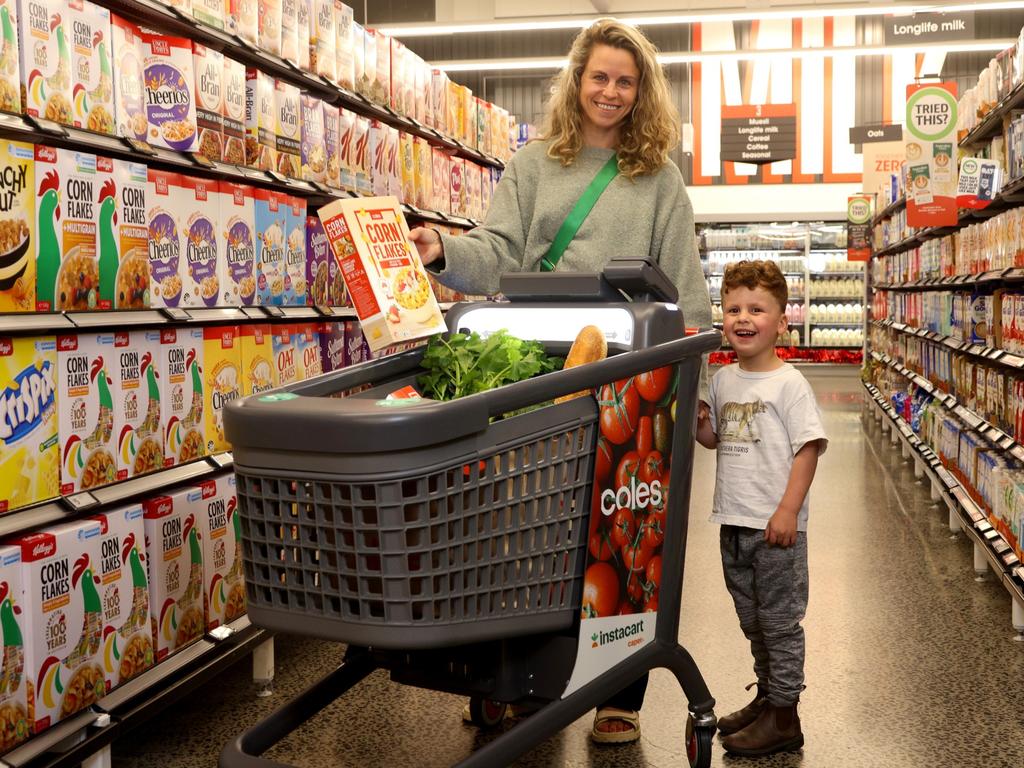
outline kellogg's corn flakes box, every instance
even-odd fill
[[[144,101],[141,32],[139,27],[112,13],[111,18],[111,27],[114,69],[118,75],[114,78],[114,112],[117,134],[140,141],[146,141],[148,128]]]
[[[28,682],[29,717],[35,734],[95,703],[106,691],[101,652],[104,621],[99,580],[101,526],[96,520],[84,520],[55,527],[14,539],[11,543],[21,548],[22,582],[21,601],[25,647],[25,672]]]
[[[22,581],[21,549],[15,546],[0,547],[0,639],[4,648],[0,678],[4,683],[0,688],[0,722],[4,726],[0,730],[0,751],[6,752],[28,737],[32,730],[29,714],[28,691],[29,686],[25,676],[26,638],[22,606],[24,589]]]
[[[0,141],[0,312],[29,312],[34,308],[36,287],[36,257],[33,241],[33,231],[35,226],[34,148],[31,144],[9,141]]]
[[[218,231],[220,226],[220,198],[219,183],[215,180],[186,176],[181,176],[185,210],[183,277],[183,294],[181,304],[188,307],[215,307],[219,303],[221,287],[219,277],[223,271],[221,264],[224,259],[224,240]]]
[[[239,338],[241,353],[242,396],[248,396],[268,391],[277,386],[277,365],[275,360],[273,342],[273,327],[269,324],[244,324],[239,326]]]
[[[225,437],[224,418],[224,409],[227,404],[241,395],[243,378],[241,352],[237,326],[215,326],[204,328],[204,404],[207,453],[214,453],[231,449]]]
[[[284,386],[301,380],[300,366],[298,360],[299,351],[298,340],[294,326],[286,324],[273,324],[272,347],[275,365],[275,374],[277,381],[277,386]]]
[[[162,395],[159,379],[160,355],[160,332],[156,330],[115,331],[114,344],[118,360],[119,375],[114,385],[115,422],[118,426],[117,455],[117,479],[121,480],[161,469],[164,465],[164,456],[161,401]]]
[[[149,236],[146,201],[148,181],[148,168],[143,164],[129,161],[103,159],[112,164],[112,188],[116,191],[115,201],[117,213],[117,250],[119,257],[113,299],[114,307],[120,309],[142,309],[150,306],[150,283]]]
[[[19,12],[17,0],[0,0],[0,12],[4,17],[4,37],[3,46],[0,50],[0,110],[16,113],[21,112],[22,105],[21,88],[21,80],[19,76],[19,62],[20,56],[18,34],[20,29],[18,20]]]
[[[259,189],[255,190],[256,261],[256,274],[258,303],[262,305],[281,305],[285,303],[285,282],[287,275],[286,250],[286,242],[290,212],[290,196],[270,190]]]
[[[92,517],[102,526],[99,544],[100,554],[97,570],[104,622],[102,648],[100,654],[105,676],[105,687],[107,692],[153,666],[155,659],[152,638],[143,507],[139,504],[133,504]]]
[[[164,465],[168,467],[192,461],[205,455],[205,429],[203,383],[204,334],[202,329],[192,328],[169,328],[161,330],[161,403],[164,425]]]
[[[256,303],[255,228],[255,191],[252,187],[221,181],[220,186],[220,219],[221,229],[218,236],[224,243],[224,257],[221,261],[221,273],[219,279],[222,289],[222,303],[227,306],[248,306]]]
[[[146,203],[148,231],[148,248],[150,264],[150,302],[153,307],[177,307],[182,302],[184,265],[181,256],[186,220],[182,217],[186,209],[182,178],[179,174],[160,171],[149,168],[147,174]]]
[[[87,0],[68,0],[67,8],[71,31],[72,53],[72,64],[73,126],[111,135],[115,133],[114,108],[113,60],[110,11]]]
[[[148,139],[151,144],[183,152],[195,152],[198,148],[197,124],[192,43],[188,38],[171,37],[143,31],[142,42],[147,121],[149,126]]]
[[[70,44],[70,20],[63,3],[53,3],[46,0],[20,0],[16,20],[18,32],[18,50],[20,58],[21,92],[20,97],[21,107],[25,114],[69,125],[73,123],[72,92],[72,66]],[[14,102],[5,85],[0,100],[8,111]]]
[[[0,380],[6,382],[0,394],[0,512],[6,512],[56,496],[59,491],[59,466],[58,423],[56,409],[56,343],[53,336],[43,337],[0,337]]]
[[[230,623],[245,613],[245,592],[241,554],[241,524],[237,506],[236,479],[233,474],[226,474],[204,482],[198,487],[204,492],[205,514],[200,515],[204,553],[204,569],[207,594],[207,629],[211,630],[221,625]]]

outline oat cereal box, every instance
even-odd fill
[[[281,56],[282,24],[282,0],[258,0],[258,47],[264,51],[276,56]]]
[[[255,223],[256,229],[255,242],[256,246],[255,255],[258,304],[265,305],[280,305],[284,304],[285,282],[287,275],[287,267],[285,256],[290,196],[270,190],[255,189]]]
[[[21,550],[21,590],[20,599],[24,647],[24,669],[27,680],[29,715],[33,731],[39,733],[59,721],[95,703],[105,692],[105,677],[102,664],[103,615],[99,579],[101,525],[95,520],[84,520],[54,527],[16,538],[10,542]]]
[[[438,211],[450,212],[451,208],[450,191],[450,157],[438,148],[432,146],[432,181],[433,203],[430,207]]]
[[[354,90],[354,36],[353,32],[354,16],[353,8],[337,0],[334,5],[336,37],[335,47],[336,51],[336,68],[335,81],[340,87],[350,90]]]
[[[68,0],[67,12],[71,30],[72,60],[73,126],[111,135],[115,133],[113,91],[113,65],[111,43],[111,24],[110,11],[86,0]]]
[[[201,637],[205,630],[205,582],[200,522],[204,507],[204,490],[200,488],[188,488],[145,500],[143,505],[152,638],[156,662],[160,661]],[[215,489],[209,489],[209,499],[215,495]]]
[[[408,228],[396,198],[389,197],[381,199],[367,198],[335,201],[320,210],[319,214],[353,301],[370,348],[375,351],[394,344],[442,332],[445,328],[444,320],[418,257],[408,242]]]
[[[240,396],[242,389],[241,352],[237,326],[215,326],[204,328],[204,363],[203,367],[204,405],[207,453],[212,454],[230,449],[224,431],[224,406]]]
[[[269,391],[277,386],[277,366],[275,360],[273,341],[273,327],[269,324],[244,324],[239,326],[239,338],[241,355],[242,397]]]
[[[178,307],[182,302],[184,265],[181,258],[182,246],[186,222],[182,217],[185,209],[182,177],[178,174],[159,171],[149,168],[147,172],[146,202],[150,269],[150,302],[152,307]]]
[[[274,324],[273,327],[272,347],[275,365],[275,374],[277,381],[277,386],[284,386],[299,381],[298,342],[294,326],[286,324]]]
[[[104,182],[100,195],[100,209],[101,223],[99,235],[101,256],[104,248],[107,200],[112,199],[116,215],[116,248],[118,263],[113,290],[113,306],[117,309],[139,309],[150,307],[150,270],[146,198],[148,183],[148,167],[142,163],[97,157],[97,167],[110,165],[111,178]]]
[[[0,140],[0,312],[30,312],[36,304],[36,255],[32,235],[35,225],[34,146],[26,143]]]
[[[6,752],[28,737],[32,730],[29,714],[28,690],[30,685],[25,676],[25,643],[28,639],[23,616],[24,588],[22,577],[21,550],[15,546],[0,547],[0,638],[5,650],[0,671],[5,684],[0,692],[0,714],[4,727],[0,734],[0,751]]]
[[[298,13],[297,0],[281,0],[281,57],[295,64],[298,62]]]
[[[100,554],[96,570],[103,613],[103,642],[100,654],[105,676],[105,688],[107,692],[153,666],[155,660],[152,639],[143,511],[142,505],[137,503],[92,517],[101,527],[99,546]]]
[[[73,124],[72,89],[72,69],[69,20],[64,2],[53,3],[42,0],[19,0],[17,22],[20,61],[21,109],[29,116],[42,118],[68,125]],[[0,100],[6,110],[18,100],[8,91],[9,82],[4,78]]]
[[[0,337],[0,374],[6,383],[0,394],[0,512],[6,512],[57,496],[59,491],[59,468],[58,419],[56,409],[56,343],[54,337],[23,337]]]
[[[231,165],[246,165],[245,148],[246,124],[246,70],[244,64],[225,57],[222,79],[224,96],[222,101],[223,135],[224,140],[223,161]]]
[[[274,79],[257,69],[251,67],[246,70],[246,130],[245,149],[246,165],[264,171],[277,170],[277,105]]]
[[[119,429],[114,404],[115,381],[120,375],[113,333],[82,333],[57,335],[57,400],[60,405],[58,419],[60,440],[61,476],[60,493],[66,495],[115,482],[117,470],[117,437]]]
[[[167,328],[160,331],[160,358],[161,404],[164,427],[164,467],[187,463],[205,455],[205,431],[203,385],[202,377],[204,344],[203,330],[198,328]]]
[[[309,289],[308,294],[308,304],[316,306],[333,306],[331,301],[330,264],[333,260],[325,233],[318,217],[314,216],[306,216],[306,265],[307,271],[306,278]]]
[[[140,141],[146,141],[148,126],[146,118],[143,84],[143,72],[141,38],[141,31],[139,27],[116,15],[111,15],[111,27],[114,69],[116,76],[113,81],[114,91],[114,114],[117,134]]]
[[[191,0],[192,4],[192,15],[199,21],[207,25],[220,30],[224,29],[226,25],[227,7],[225,0]]]
[[[415,141],[413,135],[403,132],[399,132],[399,146],[398,157],[401,185],[401,202],[408,204],[415,204],[416,196],[416,184]]]
[[[376,83],[377,39],[373,29],[363,28],[363,54],[364,58],[363,71],[359,93],[368,99],[372,99],[372,94]]]
[[[15,0],[0,0],[0,13],[3,17],[4,43],[0,58],[0,110],[19,114],[22,110],[21,78],[19,76],[19,36],[20,28],[18,19],[19,13],[19,3]],[[0,746],[5,741],[0,735]]]
[[[196,104],[194,97],[194,77],[192,43],[189,39],[169,37],[144,31],[142,37],[148,140],[152,144],[183,152],[195,152],[198,148]]]
[[[251,187],[221,181],[220,186],[220,230],[217,238],[224,241],[224,256],[220,262],[222,271],[219,277],[222,303],[227,306],[249,306],[256,302],[255,247],[255,190]]]
[[[304,199],[297,197],[288,197],[287,202],[286,235],[286,273],[284,299],[285,305],[306,306],[308,298],[308,289],[306,277],[306,204]]]
[[[327,161],[325,172],[325,184],[337,188],[342,185],[342,150],[340,142],[342,113],[347,113],[351,119],[351,114],[347,110],[341,109],[323,102],[324,144]]]
[[[219,276],[223,273],[224,241],[220,236],[220,202],[219,183],[215,180],[186,176],[182,176],[181,181],[184,198],[184,226],[182,234],[184,252],[181,260],[183,287],[181,306],[190,307],[213,307],[218,305],[221,291]]]
[[[117,480],[123,480],[163,468],[164,463],[161,394],[158,372],[160,356],[160,334],[158,330],[134,330],[130,331],[116,331],[114,335],[114,352],[117,357],[118,377],[114,379],[113,392],[115,413],[114,417],[117,428]]]
[[[340,184],[342,188],[351,189],[356,189],[355,167],[356,163],[355,152],[356,125],[357,115],[343,108],[339,112],[340,160]]]
[[[352,45],[353,57],[353,82],[354,88],[357,92],[362,93],[361,89],[366,87],[366,34],[363,26],[357,22],[354,21],[352,25],[352,33],[353,41]]]
[[[296,338],[296,357],[299,367],[298,375],[301,381],[310,379],[323,373],[321,348],[319,331],[321,323],[302,323],[293,327]]]
[[[224,54],[193,42],[193,63],[195,79],[195,96],[197,125],[199,133],[198,152],[210,160],[219,162],[223,159],[224,147]]]
[[[259,11],[258,0],[228,0],[228,8],[227,27],[229,32],[236,35],[242,40],[254,46],[259,45]]]
[[[165,5],[177,9],[187,16],[192,15],[192,0],[160,0]]]
[[[313,0],[309,16],[309,47],[310,69],[313,73],[332,81],[336,78],[336,22],[334,8],[334,0]]]
[[[310,48],[309,44],[311,0],[297,0],[297,31],[298,39],[297,60],[296,64],[301,71],[310,72]]]
[[[371,177],[371,156],[369,143],[370,127],[370,120],[362,116],[356,116],[355,131],[352,144],[353,150],[351,167],[355,176],[356,190],[360,195],[370,195],[372,190]]]
[[[301,176],[302,180],[324,183],[326,179],[328,158],[324,134],[324,110],[322,101],[314,96],[302,93],[300,100],[301,110]]]
[[[324,373],[342,369],[346,366],[345,322],[325,322],[320,325],[319,331],[322,359],[321,363]]]
[[[203,514],[199,515],[203,545],[208,630],[230,623],[245,613],[245,597],[241,553],[241,523],[237,508],[235,477],[232,473],[202,482],[198,487],[203,491]],[[214,486],[212,494],[208,488]]]

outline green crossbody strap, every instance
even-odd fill
[[[618,173],[617,154],[613,154],[587,187],[561,226],[548,251],[541,261],[541,272],[553,271],[573,238],[603,192]]]

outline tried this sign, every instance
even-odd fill
[[[957,103],[955,82],[927,86],[909,85],[907,89],[905,148],[909,174],[909,184],[907,190],[907,224],[911,227],[950,226],[957,224],[956,192],[957,184],[955,160],[957,149]]]
[[[911,16],[885,17],[885,45],[974,40],[974,11],[964,11],[953,13],[918,13]]]
[[[721,125],[721,160],[726,161],[763,164],[796,158],[796,138],[797,120],[795,104],[762,105],[723,106]]]

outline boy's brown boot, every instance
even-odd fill
[[[761,712],[755,721],[742,730],[724,738],[722,744],[726,751],[732,754],[751,757],[771,754],[784,751],[794,751],[803,747],[804,741],[796,704],[779,707],[766,702]]]
[[[719,735],[725,736],[735,733],[745,728],[756,720],[767,702],[767,690],[757,683],[752,683],[745,688],[749,690],[756,685],[757,689],[755,697],[748,705],[737,711],[725,716],[718,720],[717,727]]]

